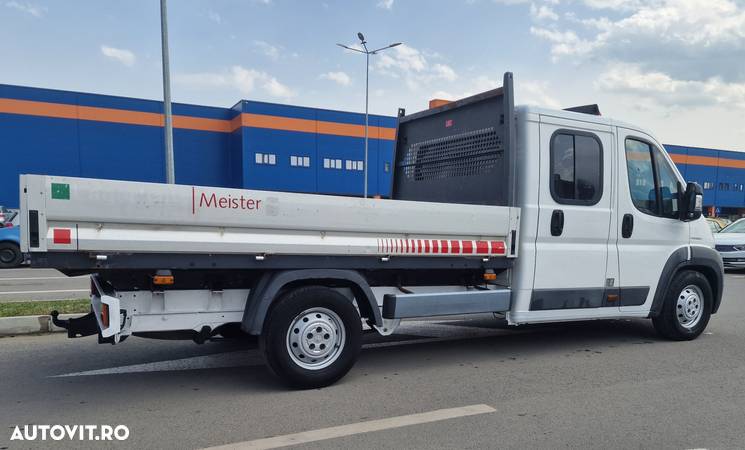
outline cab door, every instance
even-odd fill
[[[617,135],[619,178],[617,236],[617,244],[619,267],[620,309],[623,314],[645,316],[650,309],[656,288],[663,269],[670,256],[676,251],[687,252],[690,236],[689,223],[679,220],[679,190],[686,185],[672,161],[659,143],[647,134],[635,130],[618,127]]]
[[[539,201],[539,219],[536,241],[536,269],[530,311],[542,311],[555,317],[578,318],[618,314],[617,303],[609,302],[605,290],[608,267],[609,241],[614,193],[614,141],[611,127],[603,124],[564,119],[541,115],[540,132],[540,178]],[[563,310],[558,316],[556,310]]]

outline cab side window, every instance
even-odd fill
[[[550,187],[553,199],[559,204],[592,205],[597,204],[602,195],[602,150],[600,142],[596,136],[588,134],[566,130],[561,130],[553,135],[550,143],[551,173]]]
[[[679,210],[678,200],[679,196],[679,181],[674,171],[660,150],[646,142],[635,139],[626,139],[625,148],[629,186],[633,204],[642,212],[660,217],[677,218]]]

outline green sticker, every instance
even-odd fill
[[[69,200],[70,198],[70,193],[69,184],[63,183],[52,183],[51,187],[52,199]]]

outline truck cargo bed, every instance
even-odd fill
[[[510,207],[371,199],[305,194],[32,175],[21,176],[22,208],[27,212],[22,219],[22,248],[31,253],[33,265],[68,269],[146,267],[218,268],[231,267],[397,267],[506,267],[507,259],[516,256],[516,235],[520,210]]]

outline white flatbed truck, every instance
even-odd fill
[[[410,116],[399,114],[391,200],[31,175],[21,175],[22,247],[35,267],[53,267],[69,275],[91,274],[91,314],[68,322],[53,317],[73,337],[97,334],[100,342],[118,343],[130,336],[192,339],[198,342],[239,331],[258,336],[269,367],[285,382],[296,387],[321,387],[335,382],[349,371],[360,352],[363,321],[383,335],[393,334],[401,319],[472,313],[497,313],[513,324],[635,317],[651,318],[662,336],[682,341],[698,337],[719,307],[722,295],[722,262],[701,212],[702,190],[696,183],[685,183],[659,141],[642,129],[593,114],[588,108],[560,111],[514,105],[511,73],[506,73],[503,87]]]

